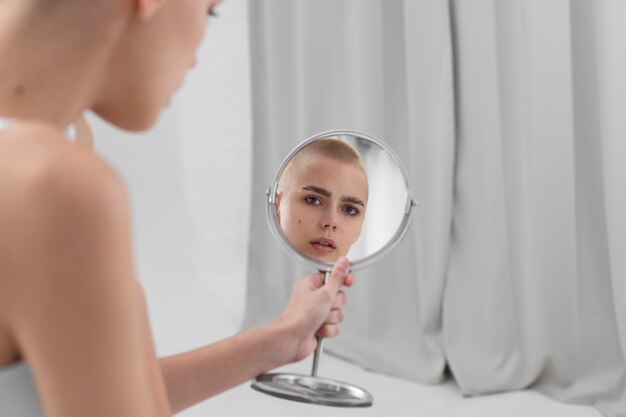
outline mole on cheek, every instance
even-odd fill
[[[298,220],[298,223],[301,224],[301,220]]]

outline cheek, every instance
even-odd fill
[[[357,240],[360,235],[363,221],[359,221],[350,226],[350,236],[351,240],[353,243]]]
[[[302,214],[293,209],[290,204],[282,204],[280,208],[280,212],[279,221],[281,227],[285,234],[291,238],[294,238],[298,236],[306,223],[306,221]]]
[[[195,53],[196,52],[202,41],[205,35],[207,27],[206,17],[202,17],[202,18],[198,23],[196,27],[196,29],[192,36],[191,43],[193,44],[194,48],[193,48]]]
[[[306,204],[302,204],[299,202],[294,203],[296,204],[292,204],[292,214],[295,222],[299,224],[306,224],[315,222],[319,215],[316,207]]]
[[[185,55],[180,61],[185,71],[194,63],[198,48],[204,36],[207,24],[206,10],[198,7],[198,3],[203,3],[195,1],[185,0],[185,5],[180,7],[175,20],[176,30],[171,31],[178,37],[177,47],[181,55]],[[179,0],[173,3],[182,2]]]

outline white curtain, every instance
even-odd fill
[[[563,401],[596,405],[606,416],[626,415],[626,219],[626,60],[626,2],[619,0],[449,0],[317,0],[253,0],[250,5],[253,88],[254,175],[247,324],[251,326],[280,312],[294,279],[304,271],[277,247],[265,223],[263,194],[282,158],[294,145],[317,131],[338,128],[363,130],[383,139],[400,154],[410,173],[414,193],[420,204],[409,235],[393,253],[357,276],[342,335],[327,345],[330,350],[375,370],[423,382],[440,382],[448,369],[464,393],[471,395],[532,387]]]

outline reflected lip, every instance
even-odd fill
[[[326,252],[331,251],[336,249],[336,245],[332,239],[324,238],[318,238],[320,239],[315,239],[310,242],[314,248],[318,250],[319,251]]]

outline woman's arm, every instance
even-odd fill
[[[184,353],[160,359],[162,372],[166,385],[170,404],[173,412],[176,413],[207,398],[217,394],[253,378],[266,370],[279,366],[284,363],[283,354],[283,344],[288,342],[289,336],[287,330],[278,326],[267,326],[253,329],[210,345]]]
[[[302,359],[311,353],[317,345],[316,335],[329,338],[339,333],[339,325],[344,316],[342,308],[346,301],[346,295],[339,290],[342,285],[352,285],[353,277],[348,274],[349,263],[345,259],[338,262],[327,285],[323,287],[323,276],[319,274],[304,277],[296,285],[289,303],[282,315],[266,325],[252,329],[211,345],[187,352],[161,359],[161,367],[167,388],[169,400],[173,411],[177,412],[207,398],[247,381],[268,370]]]
[[[340,287],[352,283],[348,260],[338,262],[327,285],[323,285],[323,275],[317,274],[302,278],[295,286],[289,303],[282,314],[271,323],[208,346],[158,361],[155,354],[142,293],[133,275],[129,207],[124,187],[106,164],[88,151],[71,145],[59,133],[36,129],[12,132],[15,138],[4,137],[4,145],[17,147],[9,150],[16,170],[9,183],[0,182],[0,195],[12,202],[10,215],[0,212],[1,230],[12,239],[0,239],[0,245],[10,241],[10,246],[0,248],[0,264],[4,288],[0,295],[1,313],[8,319],[12,338],[32,370],[46,416],[170,416],[170,409],[178,411],[281,365],[303,359],[316,348],[316,336],[331,337],[338,333],[346,298]],[[31,137],[55,135],[44,143]]]

